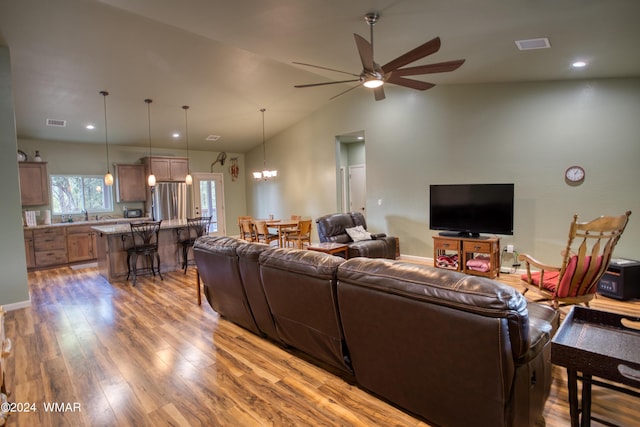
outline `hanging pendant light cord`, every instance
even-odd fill
[[[152,163],[151,159],[152,155],[151,142],[151,128],[150,109],[150,105],[152,101],[151,99],[145,99],[146,104],[147,102],[148,108],[148,126],[149,146],[149,155],[150,159],[149,163],[150,167],[150,173],[153,174],[152,169]]]
[[[107,115],[106,96],[110,94],[106,91],[101,91],[100,94],[103,95],[104,113],[104,117],[105,139],[106,154],[107,166],[107,171],[109,174],[110,170],[110,169],[108,141],[107,120]]]
[[[185,132],[186,146],[187,152],[188,170],[188,174],[190,174],[190,169],[189,148],[189,143],[188,128],[188,124],[187,111],[190,107],[186,105],[181,107],[185,110]]]
[[[267,109],[263,108],[260,110],[262,114],[262,129],[263,149],[263,165],[265,171],[266,169],[266,153],[265,132],[265,123],[264,114],[266,110]]]

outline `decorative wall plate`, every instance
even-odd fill
[[[17,150],[17,160],[20,162],[27,161],[27,157],[26,153],[21,150]]]

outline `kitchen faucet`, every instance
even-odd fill
[[[88,221],[88,213],[86,209],[85,209],[81,212],[84,213],[84,218],[85,216],[84,220],[87,221]]]

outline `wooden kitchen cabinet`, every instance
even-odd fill
[[[58,265],[67,263],[67,252],[65,227],[50,227],[33,230],[34,243],[35,263],[35,267],[44,267]]]
[[[91,229],[91,226],[69,226],[67,229],[66,241],[67,245],[67,259],[69,263],[94,260],[97,258],[96,243],[96,232]]]
[[[47,166],[47,162],[19,162],[19,171],[21,198],[23,206],[34,206],[49,205],[49,200]]]
[[[188,162],[187,158],[175,157],[146,157],[142,160],[146,168],[145,177],[151,172],[156,176],[156,181],[177,181],[181,182],[185,181],[186,176],[188,172]]]
[[[26,261],[26,265],[28,269],[36,267],[35,260],[35,252],[33,232],[32,230],[24,230],[24,238]]]
[[[115,169],[116,199],[118,203],[129,202],[141,202],[146,200],[147,193],[146,188],[146,179],[145,164],[116,164]]]

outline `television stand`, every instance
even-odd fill
[[[462,272],[466,274],[474,275],[492,278],[499,276],[500,262],[500,238],[496,237],[480,237],[476,238],[468,237],[461,237],[456,234],[455,236],[447,236],[443,235],[433,236],[434,244],[434,266],[437,267]],[[472,268],[474,263],[478,263],[487,267],[485,272]]]
[[[448,237],[472,238],[478,239],[481,238],[479,233],[465,232],[452,232],[444,231],[439,233],[439,236]]]

